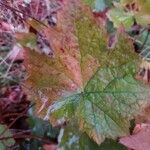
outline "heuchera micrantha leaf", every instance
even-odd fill
[[[72,0],[65,0],[63,8],[58,14],[58,27],[46,29],[45,32],[54,50],[54,55],[52,59],[32,51],[29,51],[27,68],[29,73],[28,83],[36,93],[39,90],[49,97],[42,112],[38,115],[42,117],[45,115],[45,119],[50,118],[53,124],[54,124],[62,119],[69,121],[72,117],[78,118],[80,130],[84,132],[92,138],[99,144],[106,138],[116,138],[128,134],[129,130],[129,120],[139,113],[149,96],[150,90],[134,79],[134,76],[136,72],[136,67],[140,60],[133,50],[132,44],[123,33],[118,33],[118,43],[114,50],[107,49],[107,40],[105,31],[98,25],[92,15],[91,11],[80,2]],[[37,111],[41,105],[36,95]],[[55,101],[50,107],[49,105],[54,101]],[[54,100],[61,99],[58,101]]]

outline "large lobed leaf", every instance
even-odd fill
[[[139,113],[149,96],[149,89],[134,79],[134,76],[136,72],[136,67],[140,60],[133,51],[131,43],[123,33],[118,33],[119,41],[114,50],[107,49],[107,43],[106,34],[101,27],[98,26],[89,9],[82,4],[73,0],[69,0],[64,3],[63,11],[62,9],[58,15],[59,24],[56,28],[48,29],[46,31],[47,38],[51,41],[52,46],[55,52],[53,58],[48,58],[29,50],[28,67],[28,71],[30,75],[28,81],[35,92],[42,91],[49,99],[43,110],[39,115],[41,116],[45,115],[45,118],[50,118],[53,123],[54,124],[64,119],[68,121],[73,117],[78,118],[80,130],[85,132],[99,144],[107,137],[115,139],[116,138],[128,134],[129,130],[129,120]],[[39,111],[40,104],[37,97],[36,95],[37,111]],[[48,108],[51,102],[60,99]]]

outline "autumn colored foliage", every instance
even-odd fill
[[[150,39],[149,34],[150,30],[149,21],[150,16],[149,12],[150,0],[43,0],[20,0],[8,1],[0,0],[0,27],[0,95],[0,150],[11,149],[36,150],[40,149],[47,150],[126,150],[130,149],[139,150],[150,150],[150,129],[149,115],[150,89],[149,85],[150,81]]]

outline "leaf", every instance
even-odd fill
[[[15,142],[13,138],[8,138],[10,139],[1,140],[0,143],[0,148],[1,150],[5,150],[8,146],[11,146],[15,144]],[[12,135],[12,133],[8,130],[4,132],[4,131],[6,128],[6,126],[4,125],[0,125],[0,136],[1,134],[0,138],[2,138],[3,136],[3,138],[7,137],[11,137]],[[4,133],[4,134],[1,133],[5,132]]]
[[[39,118],[32,116],[30,116],[29,120],[28,118],[29,125],[32,130],[32,134],[35,135],[42,137],[56,138],[59,132],[59,129],[57,128],[53,128],[51,124],[47,121],[45,121]]]
[[[67,1],[62,11],[59,12],[58,17],[59,23],[57,29],[51,28],[47,29],[45,32],[54,50],[54,57],[51,59],[40,55],[32,51],[29,51],[28,64],[28,71],[30,76],[28,81],[35,92],[39,90],[43,92],[49,99],[46,105],[49,107],[47,112],[47,107],[38,115],[45,116],[45,119],[50,118],[53,124],[57,124],[63,120],[69,121],[73,117],[77,118],[79,121],[80,130],[85,132],[99,144],[103,142],[105,138],[116,138],[128,134],[129,130],[129,120],[139,113],[149,96],[149,89],[144,86],[133,78],[136,72],[136,67],[140,60],[133,50],[131,43],[123,33],[118,33],[119,39],[118,45],[111,52],[107,47],[107,38],[105,31],[98,26],[90,10],[81,3],[78,5],[73,1]],[[41,104],[39,102],[37,97],[35,97],[37,103],[36,110],[38,111]],[[61,100],[56,102],[52,106],[48,106],[57,99]]]
[[[127,150],[126,146],[125,148],[122,144],[120,144],[117,142],[111,139],[107,139],[101,144],[100,148],[102,148],[99,150]]]
[[[118,27],[122,25],[126,28],[132,27],[131,26],[134,22],[134,18],[133,14],[127,13],[123,11],[125,10],[122,9],[114,8],[110,10],[109,11],[107,14],[108,18],[113,22],[115,27]]]
[[[124,6],[132,4],[134,6],[130,8],[134,11],[138,11],[137,12],[139,11],[139,13],[145,15],[145,14],[149,14],[150,12],[150,8],[149,10],[150,6],[150,1],[148,0],[122,0],[120,1],[121,5],[123,5]]]
[[[106,9],[112,7],[113,1],[119,1],[117,0],[83,0],[83,1],[94,9],[94,11],[98,12],[102,12]]]
[[[150,58],[150,52],[149,54],[150,50],[150,38],[149,31],[145,30],[147,31],[143,31],[137,39],[136,42],[137,46],[138,44],[140,54],[144,59],[145,60],[149,60]]]
[[[51,143],[50,145],[47,145],[47,142],[42,141],[37,139],[27,139],[23,141],[22,142],[20,145],[20,149],[27,149],[25,148],[32,149],[40,149],[42,147],[46,149],[46,148],[55,146],[56,148],[56,143],[54,141],[56,140],[57,142],[57,138],[59,133],[59,129],[57,128],[53,128],[51,124],[47,121],[45,121],[32,115],[30,115],[28,119],[28,124],[31,131],[31,134],[34,136],[40,137],[44,139],[45,139]],[[52,143],[50,142],[54,142],[54,146]]]
[[[112,5],[112,1],[108,0],[96,0],[95,5],[95,9],[97,12],[101,12],[105,10],[107,8],[111,7]]]
[[[137,133],[130,136],[124,137],[120,139],[120,143],[126,146],[135,150],[149,150],[150,146],[150,137],[149,139],[150,135],[150,129],[149,125],[147,126],[142,127],[142,129]]]
[[[74,114],[80,121],[80,129],[85,132],[89,135],[98,143],[102,142],[105,137],[110,137],[114,138],[120,136],[122,136],[128,133],[129,125],[129,121],[124,118],[129,118],[137,113],[140,105],[138,100],[142,99],[144,92],[143,90],[134,79],[129,76],[119,79],[110,79],[110,82],[106,80],[105,81],[109,83],[103,87],[99,87],[104,85],[104,76],[111,78],[112,74],[108,75],[108,69],[104,70],[100,70],[95,76],[95,79],[91,80],[85,89],[83,93],[65,98],[64,101],[57,102],[50,107],[53,108],[50,112],[54,115],[53,117],[61,119],[63,117],[67,119],[72,117]],[[105,90],[101,92],[101,88],[105,88]]]
[[[93,8],[94,8],[95,0],[83,0],[84,2]]]
[[[61,129],[60,134],[58,140],[59,141],[58,150],[62,150],[63,149],[68,150],[72,149],[73,150],[92,150],[90,149],[99,150],[126,150],[126,148],[120,144],[115,141],[108,139],[105,140],[100,146],[98,145],[92,140],[84,133],[81,133],[78,129],[78,127],[74,120],[72,124],[71,122],[67,127]]]
[[[121,2],[116,4],[116,8],[114,8],[108,12],[108,18],[113,22],[116,27],[120,26],[121,24],[125,26],[127,28],[132,27],[130,26],[134,23],[134,19],[136,19],[137,23],[142,25],[146,25],[150,23],[149,19],[150,17],[149,12],[150,4],[149,0],[121,0]]]

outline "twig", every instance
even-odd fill
[[[12,55],[13,51],[11,51],[6,55],[5,59],[4,57],[0,63],[0,65],[1,65],[6,62],[7,59]]]
[[[17,12],[18,12],[31,18],[41,24],[46,27],[49,27],[47,25],[35,18],[27,14],[26,14],[23,12],[17,9],[7,5],[7,4],[4,3],[0,1],[0,4],[4,6],[8,9],[14,12],[14,11]]]
[[[20,113],[11,113],[13,114],[8,114],[1,116],[4,118],[16,116],[20,115]],[[25,113],[24,116],[27,116]]]
[[[19,48],[15,55],[13,59],[12,59],[10,64],[7,70],[6,71],[5,75],[3,76],[6,77],[7,76],[14,62],[20,51],[20,50]]]
[[[27,110],[34,106],[36,104],[32,104],[32,105],[28,107],[21,113],[20,114],[19,116],[8,125],[0,135],[0,136],[4,134],[15,122],[25,114]]]

